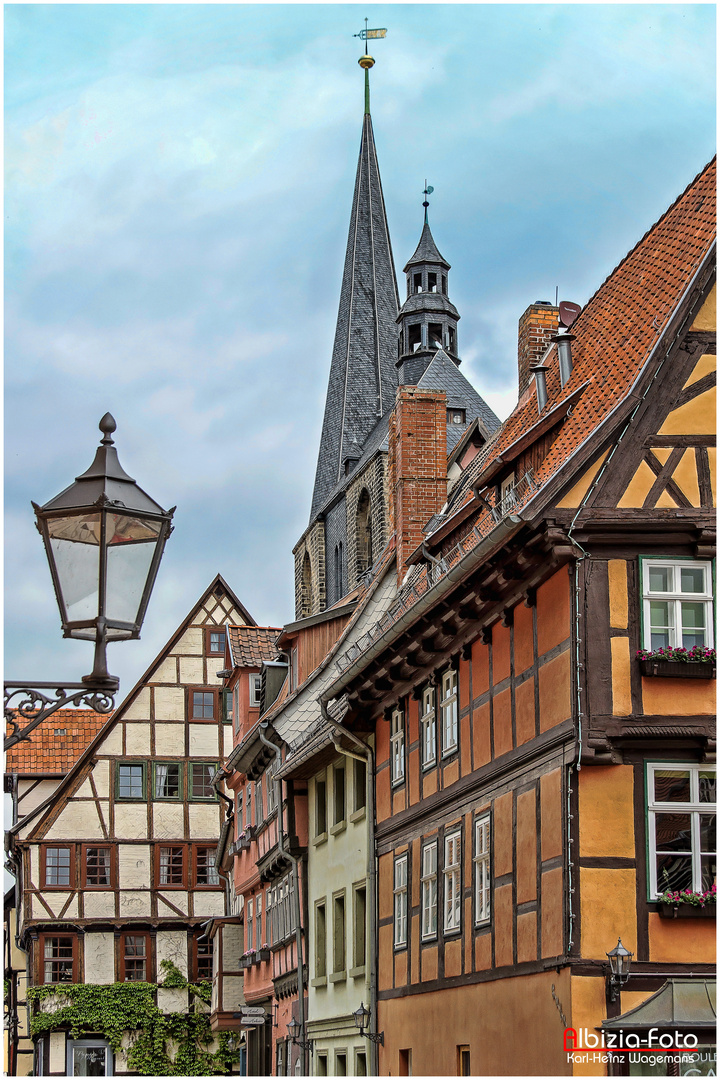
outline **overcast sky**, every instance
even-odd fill
[[[424,180],[433,185],[431,224],[438,247],[452,265],[448,290],[460,312],[459,343],[464,372],[503,419],[516,401],[517,320],[530,302],[556,297],[582,303],[714,154],[714,5],[177,5],[5,5],[5,254],[6,678],[77,679],[92,668],[91,646],[62,640],[48,571],[29,501],[48,501],[91,463],[105,410],[117,418],[116,442],[123,467],[162,505],[179,507],[140,642],[111,646],[108,661],[124,696],[218,571],[260,624],[281,624],[294,618],[292,547],[307,524],[361,130],[363,95],[358,32],[365,24],[388,28],[387,39],[373,43],[372,114],[396,266],[399,272],[420,238]]]

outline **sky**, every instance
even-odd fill
[[[713,4],[411,4],[349,4],[7,4],[4,9],[5,85],[5,678],[76,681],[92,668],[92,646],[63,639],[50,576],[29,501],[47,502],[90,465],[100,436],[97,424],[108,409],[117,420],[116,445],[123,466],[160,505],[178,507],[140,641],[109,646],[109,669],[121,678],[120,702],[219,571],[260,625],[281,625],[294,619],[292,548],[308,522],[362,122],[363,88],[358,30],[386,26],[387,38],[372,43],[371,101],[375,137],[397,272],[414,251],[421,231],[424,182],[434,186],[429,218],[438,247],[452,265],[448,290],[461,315],[458,337],[463,371],[502,419],[516,401],[518,319],[530,302],[558,298],[583,303],[714,154],[715,9]]]

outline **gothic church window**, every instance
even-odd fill
[[[357,574],[362,574],[372,565],[373,559],[372,526],[370,498],[367,489],[363,489],[358,502],[356,518]]]
[[[306,552],[303,560],[302,577],[302,585],[301,604],[302,608],[301,615],[306,616],[312,614],[312,576],[310,560],[308,552]]]

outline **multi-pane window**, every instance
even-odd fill
[[[212,779],[217,771],[217,767],[215,763],[202,762],[193,762],[191,765],[190,788],[190,794],[192,799],[212,799],[216,798],[215,790],[212,785]]]
[[[224,630],[214,631],[216,630],[209,630],[207,636],[207,649],[208,653],[216,655],[224,654],[226,639],[226,635]]]
[[[243,799],[243,795],[242,791],[238,791],[235,796],[236,812],[236,829],[238,837],[244,830],[244,815],[243,810],[244,806]]]
[[[246,906],[245,920],[246,928],[246,950],[254,949],[254,936],[253,932],[254,928],[254,899],[248,899]]]
[[[70,936],[45,936],[43,943],[43,983],[74,982],[74,938]]]
[[[445,856],[443,873],[444,877],[444,929],[446,933],[460,930],[461,894],[461,835],[459,831],[445,837]]]
[[[274,887],[267,889],[266,914],[266,939],[269,945],[273,944],[275,940],[276,926],[276,914],[275,910],[276,898],[276,891]]]
[[[423,939],[434,938],[437,934],[437,841],[424,846],[422,850],[421,897],[421,909],[422,913],[421,926],[421,934]]]
[[[315,978],[324,978],[327,973],[327,940],[326,907],[325,900],[315,904]]]
[[[262,783],[262,777],[255,782],[255,804],[256,824],[259,826],[264,820],[263,792]]]
[[[651,898],[669,890],[702,892],[710,889],[716,877],[716,772],[714,767],[694,764],[657,763],[647,765],[649,872]]]
[[[119,763],[117,770],[117,798],[122,799],[145,799],[144,767],[142,763],[133,764],[129,763]]]
[[[215,716],[215,700],[216,696],[214,691],[193,690],[191,693],[191,719],[213,719]]]
[[[354,811],[358,811],[366,806],[367,792],[367,767],[365,762],[357,760],[353,762],[354,768]]]
[[[486,814],[475,819],[474,848],[473,858],[474,868],[475,922],[479,924],[490,919],[490,815]]]
[[[315,835],[320,836],[327,832],[327,788],[325,780],[317,780],[315,786],[315,816],[316,820]]]
[[[258,892],[256,899],[256,942],[255,947],[259,951],[263,943],[262,934],[262,921],[263,899],[263,894]]]
[[[274,773],[273,766],[271,763],[265,771],[267,798],[268,816],[272,814],[276,807],[276,795]]]
[[[180,846],[171,846],[159,848],[159,866],[158,881],[160,886],[175,885],[184,885],[184,848]]]
[[[457,689],[457,672],[453,668],[442,675],[441,686],[441,695],[440,706],[442,721],[443,752],[449,752],[457,748],[458,738],[458,712]]]
[[[124,934],[122,939],[123,973],[123,981],[147,981],[147,937],[143,935]]]
[[[239,683],[236,683],[233,689],[233,705],[232,705],[234,721],[234,728],[237,733],[240,727],[240,717],[239,694]]]
[[[220,884],[219,876],[215,865],[216,847],[196,847],[195,886],[202,887],[216,886]]]
[[[195,939],[195,976],[198,981],[211,980],[213,971],[213,944],[211,940],[201,941]]]
[[[111,849],[107,847],[86,846],[85,851],[85,885],[97,887],[103,886],[109,887],[111,883]]]
[[[249,675],[249,679],[250,699],[249,704],[251,708],[258,708],[261,704],[262,682],[262,675],[253,673]]]
[[[163,799],[177,799],[181,797],[182,775],[182,766],[178,763],[154,763],[153,798],[158,800]]]
[[[334,811],[334,824],[339,824],[345,820],[346,810],[345,771],[344,766],[335,766],[333,771]]]
[[[398,783],[404,779],[405,771],[405,745],[404,716],[401,709],[394,709],[391,714],[390,756],[391,760],[391,782]]]
[[[407,885],[408,857],[404,855],[394,861],[394,943],[395,947],[407,945],[407,906],[408,902]]]
[[[67,847],[46,847],[45,852],[45,886],[69,886],[71,882],[71,849]]]
[[[421,702],[420,733],[422,766],[428,766],[436,761],[436,729],[435,706],[435,688],[431,686],[423,690]]]
[[[653,650],[669,647],[691,649],[696,646],[712,647],[713,642],[712,621],[712,579],[710,562],[698,562],[687,560],[665,560],[643,559],[643,647]]]
[[[246,809],[246,828],[253,826],[252,809],[252,785],[248,782],[245,789]]]
[[[366,961],[366,889],[364,885],[354,888],[353,897],[353,967],[358,968],[364,966]]]
[[[333,896],[333,972],[338,973],[344,972],[346,965],[346,927],[345,896],[344,892]]]

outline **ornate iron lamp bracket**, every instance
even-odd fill
[[[34,682],[32,688],[21,682],[5,682],[4,687],[4,708],[6,724],[12,731],[4,740],[5,752],[21,741],[28,738],[33,730],[59,709],[84,705],[98,713],[108,714],[114,709],[116,689],[94,687],[86,683],[65,682],[59,687],[54,683]],[[28,721],[22,727],[21,720]],[[46,691],[52,691],[53,696]]]

